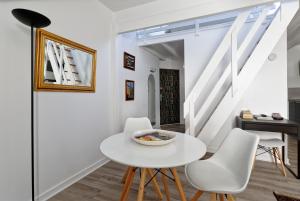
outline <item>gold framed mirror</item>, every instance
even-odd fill
[[[95,92],[96,66],[96,51],[90,48],[67,39],[41,29],[37,29],[36,36],[36,54],[35,77],[35,90],[49,91],[90,92]]]

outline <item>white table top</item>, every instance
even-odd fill
[[[167,145],[159,146],[148,146],[139,144],[132,140],[129,136],[122,133],[120,133],[107,138],[100,144],[100,149],[105,156],[113,161],[120,163],[127,166],[137,167],[144,168],[168,168],[182,166],[197,160],[201,158],[205,155],[206,151],[206,146],[203,142],[196,138],[189,135],[184,134],[180,133],[176,133],[176,137],[175,141]]]

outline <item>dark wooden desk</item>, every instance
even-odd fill
[[[286,166],[289,171],[298,179],[300,179],[300,133],[299,124],[296,122],[284,119],[285,120],[254,120],[256,119],[250,120],[246,120],[239,117],[237,117],[237,126],[242,129],[245,130],[253,130],[262,131],[277,132],[282,133],[282,137],[284,141],[284,134],[295,137],[297,140],[297,148],[298,152],[297,165],[297,174],[292,171],[288,166]],[[285,158],[284,148],[282,150],[283,160],[285,163]]]

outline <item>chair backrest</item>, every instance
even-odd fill
[[[213,155],[212,160],[215,160],[230,171],[236,176],[240,183],[242,186],[243,184],[245,189],[249,181],[256,154],[257,147],[259,142],[259,137],[253,134],[247,132],[238,128],[234,128],[227,137],[216,154]]]
[[[146,117],[142,117],[140,118],[127,118],[124,129],[124,134],[128,135],[132,135],[135,132],[139,130],[143,130],[152,129],[152,126],[150,120]]]

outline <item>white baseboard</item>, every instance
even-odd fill
[[[109,159],[105,158],[100,160],[86,168],[82,170],[70,177],[54,186],[45,192],[37,196],[36,200],[41,201],[46,201],[52,197],[65,189],[73,184],[77,182],[81,179],[94,171],[104,165],[110,161]]]

